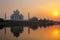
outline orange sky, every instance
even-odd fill
[[[4,0],[0,0],[0,17],[4,18],[4,14],[6,11],[7,17],[7,19],[10,19],[11,14],[13,14],[13,11],[17,9],[23,14],[25,19],[27,19],[27,15],[29,11],[30,15],[30,17],[35,16],[39,18],[45,18],[55,20],[60,20],[59,18],[60,18],[59,14],[60,16],[60,0],[22,0],[24,1],[20,0],[8,0],[10,1],[6,0],[2,1]],[[56,11],[59,13],[58,16],[54,16],[53,13]]]
[[[6,11],[6,14],[7,14],[7,19],[10,19],[10,16],[12,15],[14,10],[18,9],[20,11],[20,13],[22,13],[24,16],[25,19],[27,19],[28,16],[27,15],[28,15],[28,11],[30,13],[30,17],[36,16],[37,18],[39,18],[39,19],[42,18],[43,19],[43,18],[50,19],[50,20],[60,20],[60,0],[0,0],[0,18],[4,18],[4,15]],[[53,34],[53,32],[56,29],[60,31],[60,26],[58,27],[57,26],[56,27],[54,26],[54,27],[46,28],[46,29],[44,29],[42,28],[42,29],[38,29],[38,31],[35,32],[33,30],[31,31],[31,35],[28,38],[30,37],[30,38],[35,38],[36,37],[38,39],[39,38],[40,39],[41,38],[43,40],[45,39],[45,40],[49,40],[51,38],[51,40],[54,40],[55,38],[54,38],[54,35],[52,35]],[[9,35],[7,35],[6,39],[8,37],[11,37],[8,30],[7,29],[8,33],[7,34],[9,34]],[[56,16],[54,15],[54,13],[58,13],[58,15]],[[26,35],[28,35],[28,33],[26,32],[27,34],[25,35],[24,33],[25,36],[24,37],[26,37]],[[60,38],[60,32],[59,32],[59,38]],[[3,39],[2,35],[1,35],[1,38]],[[38,35],[36,35],[37,33]],[[48,39],[47,39],[48,36]],[[44,34],[44,33],[46,33]],[[11,39],[13,38],[13,37]],[[47,32],[46,32],[47,31]],[[2,34],[2,33],[1,33]],[[35,34],[34,34],[35,33]],[[23,34],[22,34],[23,35]],[[4,36],[4,35],[3,35]],[[35,36],[34,35],[35,35]],[[37,36],[37,37],[36,36]],[[5,37],[4,37],[5,38]],[[46,37],[46,38],[45,38]],[[53,38],[52,38],[53,37]]]

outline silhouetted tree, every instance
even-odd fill
[[[3,29],[4,25],[3,23],[4,21],[1,17],[0,20],[0,29]]]
[[[50,25],[53,25],[53,21],[52,21],[48,19],[43,18],[45,19],[42,20],[41,18],[39,21],[39,26],[42,27],[43,26],[45,28]]]
[[[1,18],[0,17],[0,22],[4,22],[5,21]]]

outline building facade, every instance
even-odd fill
[[[21,14],[20,13],[17,9],[16,12],[15,10],[11,16],[11,20],[20,21],[24,20],[23,19],[23,15]]]

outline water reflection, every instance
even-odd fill
[[[13,26],[15,27],[10,27],[10,30],[15,37],[19,37],[21,33],[22,34],[23,33],[25,26]],[[39,27],[41,27],[45,28],[53,25],[48,25],[50,26],[46,25],[40,26],[32,24],[33,25],[27,26],[28,30],[27,29],[28,32],[26,33],[30,34],[31,31],[29,30],[31,29],[35,31],[36,29],[37,31]]]
[[[38,25],[34,25],[33,23],[32,25],[29,26],[9,26],[10,30],[9,30],[11,33],[9,33],[10,36],[12,32],[13,36],[18,38],[18,37],[21,38],[21,40],[23,39],[24,40],[24,39],[30,40],[30,38],[33,38],[33,40],[36,40],[39,39],[40,36],[41,40],[46,36],[47,37],[46,39],[48,40],[49,35],[51,37],[51,35],[49,33],[50,33],[50,30],[55,29],[55,28],[59,28],[59,26],[56,27],[54,26],[55,28],[53,28],[53,26],[52,25],[49,25],[49,28],[45,28],[45,27],[48,27],[47,25],[46,26],[38,26]],[[30,34],[30,37],[26,35]],[[35,36],[37,39],[35,39],[33,38]],[[40,30],[39,27],[41,27]],[[7,25],[6,27],[8,27]],[[44,28],[42,29],[42,27]],[[6,30],[8,32],[8,30]],[[35,31],[34,33],[33,31]],[[23,37],[21,37],[23,35]],[[8,34],[5,34],[8,35]],[[52,27],[50,28],[50,27]],[[25,29],[25,28],[27,28]],[[28,32],[26,33],[26,32]],[[26,30],[27,29],[27,30]],[[28,34],[27,34],[28,33]],[[26,36],[27,36],[27,37]],[[25,38],[26,37],[26,38]],[[6,39],[7,39],[7,38]]]
[[[4,25],[0,25],[0,29],[3,29],[4,27]]]
[[[24,30],[24,27],[26,26],[9,26],[10,29],[11,33],[12,31],[13,36],[17,37],[21,36],[19,35],[22,34]],[[29,35],[30,33],[30,29],[34,30],[34,31],[38,29],[38,27],[41,27],[39,28],[44,27],[45,28],[50,26],[52,25],[43,25],[37,26],[39,25],[33,24],[30,25],[26,27],[29,29],[27,30]],[[3,29],[4,28],[4,26],[1,26],[0,25],[1,28],[0,29]],[[5,33],[6,35],[6,31],[5,29]],[[8,26],[5,26],[6,27],[8,27]]]
[[[21,33],[22,33],[24,29],[23,30],[23,26],[14,26],[16,27],[11,27],[10,30],[13,34],[15,37],[19,37]]]

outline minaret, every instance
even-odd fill
[[[6,19],[6,12],[5,14],[5,21]]]
[[[28,11],[28,20],[30,20],[30,15]]]
[[[30,21],[29,23],[28,30],[28,34],[30,34]],[[30,15],[28,11],[28,22],[30,19]]]
[[[5,32],[4,32],[6,35],[6,26],[5,28]],[[5,14],[5,21],[6,19],[6,12]]]

